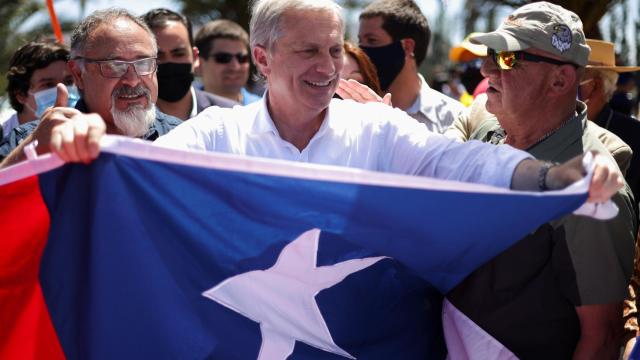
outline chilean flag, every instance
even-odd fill
[[[586,201],[586,180],[562,191],[543,194],[513,191],[479,185],[342,168],[229,155],[164,149],[139,140],[106,136],[100,157],[90,164],[64,164],[51,154],[0,170],[0,359],[332,359],[445,358],[445,334],[450,348],[474,337],[451,335],[452,328],[450,315],[443,318],[443,295],[476,268],[543,223],[572,211]],[[466,321],[456,313],[453,325]],[[444,314],[455,310],[445,301]],[[486,352],[497,354],[498,342]],[[501,358],[509,358],[509,351],[502,348]]]

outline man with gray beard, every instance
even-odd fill
[[[46,111],[41,118],[53,121],[36,121],[23,125],[22,137],[13,143],[12,150],[22,142],[29,143],[41,132],[45,132],[62,117],[72,117],[81,113],[97,113],[105,120],[107,133],[136,137],[148,140],[153,140],[166,133],[182,122],[178,119],[161,112],[155,107],[158,91],[156,76],[157,62],[157,47],[154,35],[144,22],[127,11],[120,9],[108,9],[94,12],[75,28],[71,38],[71,57],[68,64],[81,96],[74,109],[65,107],[62,112]],[[55,105],[66,103],[68,94],[65,86],[58,83],[58,98]],[[0,154],[0,160],[4,158],[21,160],[24,156],[23,151],[17,150],[7,154]],[[48,144],[40,142],[37,147],[38,152],[48,148]]]

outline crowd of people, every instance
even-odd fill
[[[151,140],[159,146],[213,151],[480,183],[519,190],[538,191],[561,189],[584,176],[583,153],[594,152],[596,163],[588,200],[598,204],[611,198],[620,211],[615,218],[606,221],[575,215],[547,223],[477,270],[446,295],[446,299],[520,359],[614,359],[629,353],[638,331],[635,298],[638,282],[634,276],[640,181],[640,121],[609,106],[619,74],[640,70],[616,65],[613,44],[585,38],[580,17],[562,7],[541,1],[517,8],[494,32],[471,34],[451,57],[470,64],[466,85],[480,90],[466,91],[466,105],[431,88],[417,70],[426,58],[431,33],[425,16],[413,0],[375,0],[361,12],[358,45],[344,41],[344,23],[340,7],[330,0],[261,0],[253,3],[249,33],[231,20],[216,20],[206,24],[195,34],[187,17],[168,9],[154,9],[139,17],[123,9],[98,10],[83,20],[73,31],[69,48],[53,42],[30,42],[21,47],[10,60],[7,91],[16,114],[2,122],[1,168],[26,160],[25,147],[33,143],[38,154],[53,152],[66,161],[87,163],[98,157],[100,137],[109,133]],[[255,94],[247,85],[252,60],[264,84],[263,96]],[[473,218],[460,221],[473,227]]]

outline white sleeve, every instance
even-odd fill
[[[440,134],[436,134],[429,131],[421,124],[401,119],[390,122],[385,141],[387,150],[382,158],[382,168],[391,172],[426,176],[443,179],[486,184],[506,188],[510,188],[513,173],[517,165],[524,159],[533,158],[530,154],[507,145],[497,146],[477,141],[471,141],[464,143],[459,143]]]

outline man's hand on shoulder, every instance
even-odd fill
[[[371,88],[352,79],[348,80],[340,79],[338,88],[336,89],[336,93],[344,100],[350,99],[360,103],[375,102],[381,102],[387,105],[392,106],[390,93],[388,93],[383,97],[378,96]]]

